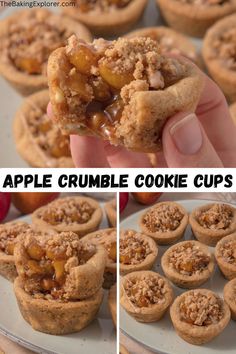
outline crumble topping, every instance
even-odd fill
[[[221,33],[219,33],[217,37],[213,40],[212,45],[211,43],[213,49],[214,55],[214,57],[221,61],[228,69],[232,70],[236,70],[236,26],[234,27],[230,27],[226,30]]]
[[[61,131],[52,121],[48,116],[46,112],[46,107],[43,109],[33,104],[30,104],[30,108],[28,111],[26,118],[30,131],[36,142],[43,151],[49,156],[54,158],[67,157],[71,157],[70,149],[70,145],[69,136],[63,135]]]
[[[157,203],[157,205],[145,214],[143,218],[143,222],[147,229],[152,232],[167,232],[176,230],[179,226],[184,216],[177,206],[169,204],[164,204],[158,205]]]
[[[209,208],[209,209],[205,211],[201,211],[196,215],[199,223],[203,228],[208,228],[214,230],[222,230],[227,229],[230,225],[232,221],[233,217],[233,213],[231,208],[228,205],[224,204],[215,204]]]
[[[223,314],[222,301],[212,293],[204,294],[198,290],[194,290],[187,293],[183,298],[180,304],[180,312],[182,321],[186,322],[193,325],[200,326],[208,326],[212,324],[216,324],[223,318]]]
[[[120,259],[120,263],[128,265],[131,265],[138,264],[145,260],[145,259],[148,255],[152,253],[152,251],[148,242],[148,241],[143,238],[142,238],[140,234],[132,230],[128,230],[121,232],[121,234],[119,247]]]
[[[8,28],[8,32],[2,40],[1,48],[6,59],[16,66],[18,70],[25,72],[31,75],[46,75],[47,61],[50,53],[54,50],[64,45],[66,40],[72,33],[65,28],[58,17],[49,13],[31,9],[32,10],[21,15],[20,21],[11,22]]]
[[[4,224],[0,225],[0,251],[4,252],[7,255],[13,255],[14,253],[14,248],[17,241],[18,236],[21,234],[26,232],[30,227],[29,225],[23,222],[11,222]]]
[[[95,11],[108,12],[116,9],[120,9],[125,7],[130,4],[132,0],[77,0],[77,5],[79,10],[84,13]]]
[[[176,0],[183,3],[197,5],[206,6],[210,6],[223,5],[230,2],[232,0]]]
[[[51,203],[46,206],[38,212],[38,217],[42,219],[46,222],[52,225],[57,225],[62,223],[71,224],[75,223],[79,224],[83,224],[88,222],[91,218],[95,210],[87,201],[79,201],[75,199],[69,199],[65,198],[65,199],[62,198]]]
[[[224,260],[226,262],[230,264],[236,265],[236,239],[234,240],[230,240],[223,243],[219,249],[220,253]]]
[[[31,231],[25,233],[24,238],[20,239],[25,251],[18,254],[17,265],[18,274],[23,278],[24,284],[24,290],[35,298],[43,298],[49,300],[55,300],[66,301],[70,298],[67,292],[70,288],[71,284],[67,284],[67,276],[72,268],[86,263],[95,253],[95,246],[83,243],[79,240],[79,236],[72,232],[63,232],[59,234],[44,235],[44,237],[38,237],[36,230],[33,236]]]
[[[151,275],[144,275],[139,278],[133,278],[132,280],[128,279],[125,283],[124,288],[127,296],[132,304],[140,308],[143,307],[149,307],[156,304],[161,304],[165,303],[165,296],[168,290],[167,285],[164,279],[160,277],[156,274],[155,276]]]
[[[205,253],[198,245],[191,243],[187,243],[189,244],[178,245],[173,249],[169,255],[169,263],[171,267],[175,269],[179,273],[185,275],[191,276],[194,274],[199,274],[206,269],[211,260],[210,254]]]

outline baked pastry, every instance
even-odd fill
[[[156,0],[159,7],[164,18],[169,25],[175,29],[188,35],[198,37],[203,37],[207,29],[211,26],[217,21],[226,16],[236,11],[236,0]]]
[[[94,230],[98,229],[100,223],[102,218],[102,210],[97,201],[91,198],[80,196],[72,196],[74,197],[59,198],[48,204],[36,210],[32,215],[32,219],[33,223],[41,229],[52,229],[58,232],[69,231],[75,232],[81,237]]]
[[[71,157],[69,136],[63,135],[61,131],[51,120],[47,115],[46,111],[49,100],[49,94],[47,90],[44,90],[31,95],[25,99],[15,115],[14,122],[14,137],[17,149],[22,158],[28,162],[32,167],[73,167],[74,165]]]
[[[124,275],[130,273],[134,271],[147,270],[151,269],[157,258],[158,252],[158,248],[154,240],[142,233],[130,229],[128,230],[123,230],[120,232],[119,247],[120,275]]]
[[[235,60],[236,54],[236,47],[235,43],[236,33],[236,13],[223,19],[210,28],[205,37],[204,40],[202,52],[205,63],[210,74],[220,87],[230,102],[236,102],[236,64]],[[235,3],[235,9],[236,7],[236,0]]]
[[[116,203],[116,199],[114,199],[106,203],[104,207],[108,222],[110,227],[116,227],[117,223],[117,214]]]
[[[113,322],[115,327],[117,326],[117,284],[115,284],[110,288],[108,298],[108,303],[109,307]]]
[[[125,32],[131,28],[138,20],[141,16],[143,12],[147,2],[147,0],[80,0],[76,0],[76,7],[64,7],[63,10],[64,13],[85,24],[94,34],[99,35],[109,35],[107,36],[117,35]]]
[[[220,269],[226,278],[230,280],[234,278],[236,278],[236,233],[225,237],[217,243],[215,250],[215,257],[218,265]]]
[[[14,252],[14,248],[17,241],[17,237],[22,233],[29,229],[29,225],[26,223],[18,221],[14,221],[0,225],[0,274],[8,280],[13,281],[17,276],[17,272],[15,267]]]
[[[179,336],[190,344],[200,345],[210,341],[221,333],[230,321],[230,311],[228,306],[218,295],[211,291],[206,289],[197,289],[185,292],[176,298],[170,309],[170,314],[172,322],[176,331]]]
[[[108,289],[115,284],[117,277],[117,233],[115,228],[108,228],[110,229],[106,229],[98,230],[92,233],[86,235],[83,239],[84,242],[90,242],[88,243],[98,244],[102,245],[105,249],[107,253],[107,259],[105,271],[104,276],[103,288]]]
[[[167,250],[162,257],[161,261],[161,265],[165,275],[171,281],[178,286],[182,288],[186,288],[190,289],[198,287],[207,281],[211,276],[214,270],[214,256],[209,251],[208,247],[204,245],[197,241],[188,240],[178,243],[174,245]]]
[[[194,209],[190,215],[189,220],[194,236],[201,242],[207,245],[211,246],[215,246],[219,240],[228,235],[236,231],[236,209],[232,206],[226,204],[214,203],[204,205],[198,208]]]
[[[233,279],[227,283],[226,284],[224,288],[224,299],[231,311],[231,318],[234,320],[236,320],[236,278],[234,279]]]
[[[135,30],[129,33],[125,36],[126,38],[143,37],[148,37],[155,41],[157,41],[160,46],[161,50],[163,54],[170,53],[176,55],[181,55],[191,60],[200,65],[200,60],[198,52],[196,47],[191,41],[188,37],[170,28],[163,26],[156,27],[148,27],[140,29]]]
[[[48,75],[50,96],[55,120],[62,130],[66,133],[84,135],[94,135],[108,141],[114,145],[121,145],[130,150],[145,152],[154,152],[160,149],[161,132],[166,119],[178,111],[194,111],[198,102],[202,88],[202,77],[196,67],[184,59],[168,58],[161,54],[157,42],[147,38],[141,37],[128,39],[123,38],[110,42],[99,39],[88,45],[73,36],[69,38],[67,47],[56,49],[50,56],[48,64]]]
[[[133,317],[137,321],[146,323],[153,322],[160,320],[172,302],[174,297],[173,291],[168,281],[159,274],[151,271],[138,271],[127,274],[121,279],[120,299],[120,303],[127,313]]]
[[[36,232],[29,231],[21,238],[15,247],[14,253],[16,266],[19,277],[14,281],[14,289],[18,304],[23,317],[36,330],[51,334],[63,334],[76,332],[88,325],[94,317],[100,306],[103,295],[101,289],[106,258],[105,250],[101,246],[97,245],[86,244],[79,240],[79,236],[71,232],[65,232],[60,234],[54,233],[38,238]]]
[[[173,202],[162,202],[156,204],[145,212],[141,217],[139,224],[141,229],[146,235],[150,236],[159,244],[163,245],[167,245],[172,243],[178,240],[183,237],[186,228],[188,224],[188,215],[186,211],[180,204]]]
[[[231,105],[230,108],[230,112],[233,120],[236,125],[236,103],[235,103]]]
[[[64,45],[66,39],[71,35],[75,33],[81,38],[85,40],[91,40],[91,36],[88,30],[81,24],[67,17],[53,13],[44,9],[28,9],[13,14],[5,19],[0,21],[0,70],[1,75],[19,92],[24,95],[28,95],[36,91],[47,88],[46,67],[49,54],[55,49]]]

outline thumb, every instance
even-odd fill
[[[168,167],[206,167],[224,167],[218,155],[206,134],[200,122],[194,113],[179,113],[168,120],[164,128],[162,138],[163,150]]]

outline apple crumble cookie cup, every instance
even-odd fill
[[[234,102],[236,101],[236,63],[235,59],[236,55],[236,13],[223,19],[210,28],[205,37],[204,40],[202,52],[205,63],[210,74],[220,87],[226,96],[229,101]]]
[[[23,233],[30,228],[28,224],[23,222],[17,221],[13,221],[0,225],[0,275],[1,275],[10,281],[14,281],[17,276],[17,271],[16,271],[14,255],[14,250],[17,240],[18,236]]]
[[[226,16],[231,14],[236,11],[236,0],[156,0],[157,3],[164,18],[169,25],[171,27],[190,36],[199,37],[203,37],[208,28],[212,26],[215,22]]]
[[[32,167],[74,167],[70,151],[70,143],[69,136],[62,134],[61,130],[53,123],[46,113],[49,100],[49,95],[48,90],[43,90],[29,96],[25,99],[15,115],[13,128],[15,141],[17,150],[23,159],[29,163]]]
[[[162,129],[167,118],[180,111],[193,112],[197,106],[203,86],[203,79],[201,73],[191,62],[181,58],[170,58],[163,56],[157,43],[149,38],[140,37],[131,39],[123,38],[110,42],[100,39],[96,40],[91,44],[87,44],[73,36],[69,38],[67,46],[56,50],[51,54],[48,63],[48,74],[50,98],[55,121],[65,133],[96,136],[108,141],[115,146],[120,145],[130,150],[144,152],[154,152],[160,150]]]
[[[174,202],[162,202],[156,204],[145,212],[141,217],[139,223],[140,228],[142,232],[151,237],[160,245],[168,245],[173,243],[177,241],[183,237],[185,231],[188,224],[188,214],[186,210],[179,204]]]
[[[206,289],[196,289],[185,292],[176,298],[170,309],[170,314],[173,325],[178,335],[184,340],[191,344],[200,345],[209,342],[221,333],[228,324],[230,320],[230,310],[228,306],[218,295],[211,291]]]
[[[31,9],[29,10],[23,10],[13,14],[0,22],[0,73],[17,91],[23,95],[28,95],[34,92],[47,88],[46,66],[49,55],[53,50],[64,45],[68,37],[75,33],[81,38],[87,41],[91,41],[91,36],[88,30],[81,24],[67,17],[59,15],[43,9]]]
[[[224,299],[231,311],[231,318],[236,321],[236,278],[233,279],[227,283],[226,284],[224,288]]]
[[[108,0],[97,0],[93,1],[89,0],[76,0],[76,7],[64,7],[63,12],[68,15],[86,25],[91,31],[97,35],[108,36],[116,35],[123,33],[127,31],[136,23],[143,13],[148,0],[120,0],[116,1]]]
[[[161,319],[172,302],[174,297],[173,291],[168,281],[158,273],[151,271],[136,271],[138,272],[133,272],[126,275],[121,279],[120,300],[121,305],[129,315],[133,317],[137,321],[146,323],[155,322]]]
[[[189,222],[191,226],[193,234],[199,241],[209,246],[216,246],[217,242],[227,235],[231,234],[236,231],[236,209],[232,206],[226,204],[214,203],[204,205],[193,210],[189,218]]]
[[[215,250],[215,257],[218,265],[221,271],[225,277],[226,278],[230,280],[234,278],[236,278],[236,233],[225,237],[217,243]]]
[[[165,275],[172,282],[179,287],[191,289],[199,286],[206,282],[210,278],[213,273],[214,269],[214,256],[209,251],[208,247],[204,245],[197,241],[184,241],[174,245],[167,250],[162,257],[161,261],[161,265]]]
[[[117,214],[116,199],[114,199],[106,203],[104,207],[108,222],[110,227],[116,227],[117,225]]]
[[[158,252],[158,248],[155,241],[151,238],[142,233],[130,229],[128,230],[122,230],[120,233],[119,248],[120,272],[121,276],[135,271],[146,270],[150,270],[153,266],[157,258]]]
[[[34,225],[43,230],[48,229],[52,229],[57,232],[70,231],[77,233],[81,238],[88,233],[98,229],[102,219],[102,210],[98,202],[91,198],[80,196],[70,197],[60,198],[36,210],[32,215],[32,220]]]
[[[105,249],[107,254],[106,266],[105,268],[104,277],[103,288],[107,289],[111,289],[109,288],[116,283],[117,277],[117,230],[114,228],[110,228],[106,229],[98,230],[85,236],[83,239],[83,242],[88,242],[94,244],[98,244],[102,245]]]

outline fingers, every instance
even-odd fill
[[[185,168],[204,167],[223,167],[223,164],[213,146],[207,136],[200,122],[195,114],[180,113],[169,119],[163,130],[162,143],[163,141],[163,150],[168,167],[181,167]]]

